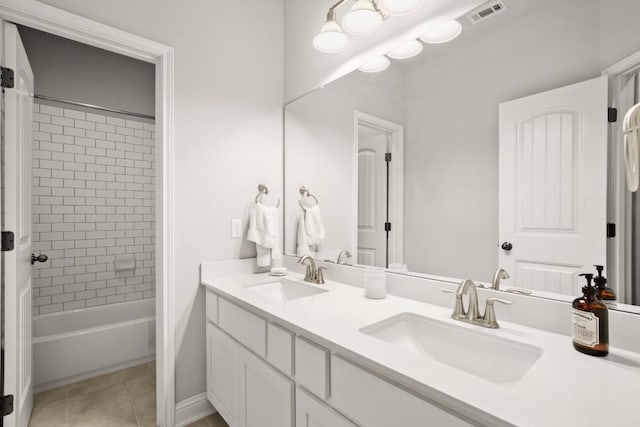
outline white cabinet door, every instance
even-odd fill
[[[277,371],[210,322],[207,322],[206,328],[207,344],[207,398],[231,427],[293,427],[294,389],[293,382]]]
[[[241,388],[242,402],[241,423],[242,427],[293,427],[294,387],[292,382],[262,360],[251,353],[243,349],[242,383]]]
[[[355,425],[322,402],[320,401],[304,390],[298,387],[296,391],[296,427],[356,427]]]
[[[240,385],[241,363],[239,359],[241,348],[236,342],[208,321],[206,326],[207,344],[207,396],[209,400],[229,425],[233,427],[239,425],[240,395]]]

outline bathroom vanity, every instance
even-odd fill
[[[635,425],[635,421],[626,415],[631,397],[640,394],[640,354],[614,347],[608,358],[594,358],[575,352],[568,336],[501,320],[498,308],[499,329],[488,329],[451,320],[453,298],[449,307],[391,295],[381,300],[366,299],[360,286],[328,280],[323,286],[303,282],[303,274],[293,273],[280,277],[258,274],[216,278],[216,263],[204,263],[200,282],[206,288],[207,397],[231,426],[365,426],[369,427],[412,426],[516,425],[521,426],[559,425]],[[583,411],[595,407],[606,407],[607,411]],[[442,288],[453,289],[456,285],[443,283]]]

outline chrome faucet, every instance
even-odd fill
[[[297,262],[304,265],[306,261],[309,261],[309,264],[305,264],[307,265],[306,272],[304,279],[305,281],[317,284],[323,284],[325,283],[323,275],[323,271],[326,267],[317,266],[315,259],[308,255],[303,255]]]
[[[496,290],[500,290],[500,283],[502,279],[506,279],[511,278],[507,271],[502,268],[498,268],[495,272],[493,277],[492,284],[492,289]],[[512,287],[504,290],[505,292],[526,295],[531,295],[532,291],[522,288]]]
[[[338,255],[337,260],[337,264],[345,264],[346,266],[346,262],[344,262],[343,258],[347,258],[351,259],[352,257],[351,253],[347,250],[342,250]]]
[[[507,272],[507,271],[502,268],[498,268],[495,272],[493,277],[492,284],[492,288],[495,290],[499,290],[500,286],[500,283],[501,279],[506,279],[510,278],[510,276]]]
[[[453,312],[451,316],[453,319],[476,325],[494,329],[499,327],[495,314],[494,303],[497,302],[510,305],[514,302],[497,298],[488,298],[486,302],[485,311],[481,317],[479,314],[478,297],[475,283],[471,279],[466,279],[461,282],[456,291],[452,291],[448,289],[443,289],[444,292],[456,294],[456,300]],[[465,310],[463,299],[464,294],[468,294],[468,309]]]

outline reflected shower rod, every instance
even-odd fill
[[[131,116],[148,119],[155,120],[155,115],[150,115],[122,110],[106,107],[99,106],[65,99],[41,95],[35,94],[33,98],[37,99],[61,103],[83,107],[97,110],[101,111],[114,113]]]

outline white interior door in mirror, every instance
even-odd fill
[[[14,411],[4,419],[7,426],[27,426],[33,403],[32,365],[32,270],[30,261],[32,240],[31,223],[31,149],[34,79],[28,59],[15,25],[4,22],[4,47],[5,66],[15,71],[15,86],[4,90],[5,112],[4,158],[5,176],[5,230],[15,232],[15,248],[4,253],[5,259],[5,333],[3,349],[5,348],[4,395],[14,395]]]
[[[387,195],[385,154],[388,150],[388,136],[384,133],[360,125],[358,147],[358,229],[357,264],[386,267],[386,232],[384,227],[386,220],[386,203]]]
[[[606,252],[607,119],[608,80],[603,77],[500,104],[499,109],[500,126],[499,147],[499,264],[513,276],[516,286],[555,293],[578,295],[581,285],[578,281],[578,273],[593,270],[592,264],[606,264]]]

